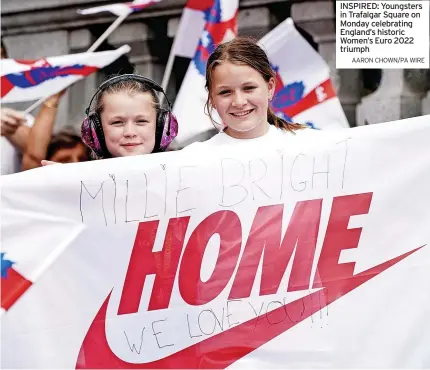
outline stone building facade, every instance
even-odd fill
[[[313,1],[271,0],[240,0],[239,33],[255,36],[259,38],[290,15],[299,29],[319,52],[331,68],[331,75],[340,100],[351,126],[375,123],[411,117],[430,113],[429,70],[339,70],[335,68],[335,19],[334,0]],[[92,44],[116,18],[109,13],[101,13],[91,16],[84,16],[77,13],[78,9],[107,4],[116,1],[90,0],[2,0],[2,34],[10,57],[23,59],[83,52]],[[101,46],[97,51],[113,49],[125,44],[131,45],[131,52],[102,71],[72,86],[62,100],[59,110],[58,127],[77,124],[82,120],[87,103],[98,84],[109,74],[134,71],[161,82],[169,52],[185,0],[165,0],[141,12],[130,15],[126,20]],[[187,68],[188,60],[176,58],[173,74],[168,89],[168,95],[173,101]],[[14,104],[18,109],[25,109],[29,103]],[[294,54],[293,50],[286,52]]]

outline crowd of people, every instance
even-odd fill
[[[178,122],[172,113],[171,106],[162,88],[156,82],[137,74],[126,74],[112,77],[100,85],[85,111],[86,117],[81,126],[80,135],[70,130],[63,130],[53,135],[58,105],[65,91],[47,98],[35,118],[9,108],[1,108],[2,162],[2,174],[8,174],[31,169],[49,164],[80,162],[84,161],[149,154],[166,150],[175,138],[181,126],[187,122]],[[208,95],[205,111],[211,118],[214,109],[222,121],[223,129],[209,140],[195,145],[205,145],[216,146],[233,143],[243,140],[271,140],[304,133],[313,135],[318,132],[310,129],[305,125],[288,122],[276,116],[270,105],[275,92],[276,77],[265,52],[258,46],[257,41],[247,37],[238,37],[217,47],[209,57],[206,68],[206,87]],[[164,94],[168,108],[162,108],[158,93]],[[2,58],[8,55],[2,44]]]

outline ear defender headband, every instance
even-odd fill
[[[178,131],[178,123],[176,118],[172,112],[172,106],[162,87],[154,81],[142,76],[134,74],[123,74],[125,75],[116,76],[102,83],[96,91],[91,99],[89,104],[85,111],[86,117],[83,122],[81,128],[82,141],[99,157],[109,157],[110,155],[105,143],[105,139],[100,117],[97,112],[90,112],[92,102],[95,98],[109,87],[118,82],[131,80],[140,82],[147,85],[152,89],[163,94],[167,103],[167,109],[159,108],[157,114],[154,152],[164,151],[177,135]]]

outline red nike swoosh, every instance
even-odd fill
[[[271,311],[270,315],[283,314],[288,311],[288,317],[298,318],[295,320],[285,320],[273,326],[266,320],[261,320],[262,315],[231,328],[215,336],[209,338],[161,359],[152,362],[139,364],[126,362],[117,357],[112,351],[107,341],[105,328],[107,308],[111,292],[107,297],[97,314],[88,331],[81,347],[76,365],[76,369],[116,368],[131,369],[159,368],[163,369],[170,368],[182,369],[211,368],[224,368],[230,365],[307,318],[404,259],[424,247],[424,245],[351,277],[330,282],[323,289]]]

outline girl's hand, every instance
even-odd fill
[[[26,120],[24,114],[9,108],[1,108],[0,112],[1,118],[1,132],[2,136],[13,135],[19,126],[25,123]]]
[[[61,164],[63,163],[51,161],[46,160],[42,160],[41,163],[42,166],[44,166],[56,164]]]

